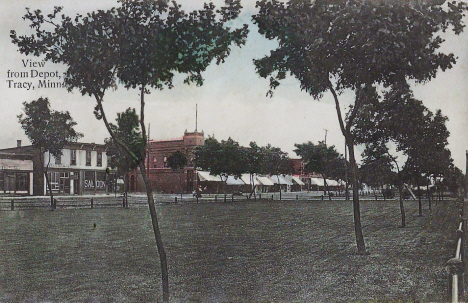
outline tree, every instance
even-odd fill
[[[317,144],[315,144],[310,141],[302,144],[295,144],[296,149],[294,151],[297,155],[301,157],[305,164],[304,167],[306,171],[320,174],[324,180],[324,195],[327,191],[327,183],[326,181],[329,177],[343,179],[343,172],[346,168],[346,166],[342,167],[345,163],[343,156],[335,150],[335,146],[327,146],[322,140]]]
[[[116,168],[119,175],[123,175],[125,179],[125,193],[127,193],[128,185],[128,173],[138,168],[139,164],[142,160],[143,149],[146,147],[139,127],[139,118],[134,108],[129,108],[124,112],[117,114],[116,125],[110,123],[110,126],[116,138],[125,144],[138,158],[136,159],[129,155],[127,151],[122,148],[112,137],[105,139],[105,142],[108,148],[107,154],[110,160],[109,163],[109,167]]]
[[[249,200],[253,193],[255,201],[256,199],[255,186],[255,182],[254,178],[255,174],[259,174],[262,173],[262,167],[263,159],[265,156],[263,152],[263,148],[257,145],[256,142],[250,142],[249,147],[245,148],[246,162],[246,171],[249,175],[251,187],[251,192],[249,196]]]
[[[48,171],[51,154],[56,159],[62,156],[62,150],[66,143],[75,141],[82,137],[82,134],[74,130],[76,124],[71,117],[68,111],[62,112],[51,110],[48,98],[41,97],[30,102],[23,102],[23,114],[18,115],[19,122],[32,144],[37,150],[41,168],[46,181],[47,186],[51,201],[51,208],[54,209],[56,208],[51,187]],[[48,155],[47,163],[44,162],[46,152]]]
[[[254,61],[257,71],[261,77],[270,78],[270,90],[267,94],[272,95],[273,91],[286,76],[288,72],[299,80],[300,88],[316,99],[320,99],[324,93],[330,91],[335,102],[338,119],[349,153],[349,159],[352,169],[354,227],[358,253],[365,254],[366,250],[361,225],[357,170],[354,152],[355,141],[351,131],[356,116],[361,111],[364,100],[377,93],[377,85],[386,87],[412,79],[418,82],[426,82],[435,77],[439,69],[443,71],[452,67],[456,62],[454,54],[446,54],[438,51],[443,40],[438,33],[451,26],[456,35],[463,30],[462,16],[467,7],[465,3],[456,3],[441,1],[385,1],[345,0],[290,1],[286,3],[276,0],[262,0],[257,2],[260,11],[252,17],[259,29],[259,33],[270,39],[276,39],[280,45],[268,55],[260,59]],[[347,89],[355,91],[356,97],[352,107],[344,120],[339,97],[340,93]]]
[[[205,4],[202,10],[185,13],[175,1],[139,0],[135,1],[122,1],[120,7],[88,13],[85,17],[77,14],[74,18],[63,15],[59,19],[60,7],[55,7],[53,13],[45,15],[40,10],[32,11],[28,9],[24,19],[28,21],[35,34],[28,36],[18,36],[15,31],[11,31],[12,42],[18,45],[20,52],[28,55],[43,56],[47,60],[67,66],[64,82],[69,90],[78,89],[82,94],[94,97],[96,101],[95,112],[96,118],[102,119],[109,133],[115,142],[124,148],[135,161],[146,157],[144,148],[141,155],[135,155],[132,150],[115,136],[106,117],[103,105],[104,97],[109,89],[117,89],[119,84],[128,89],[138,89],[140,93],[140,124],[143,140],[147,141],[145,122],[145,96],[152,89],[172,88],[174,73],[187,74],[185,82],[202,85],[204,80],[201,74],[214,59],[219,64],[230,54],[231,44],[243,45],[248,31],[246,25],[238,29],[232,29],[225,24],[238,17],[241,7],[239,0],[228,0],[225,7],[217,8],[212,4]],[[169,301],[169,284],[166,255],[160,232],[151,185],[145,173],[145,161],[140,161],[139,166],[146,188],[153,229],[161,263],[163,296],[164,301]]]
[[[167,159],[168,166],[174,171],[181,170],[182,170],[186,167],[188,162],[187,158],[185,154],[179,150],[171,154]],[[181,180],[179,175],[180,194],[182,199],[182,193],[183,193]]]
[[[400,195],[400,207],[402,215],[402,227],[405,227],[405,216],[402,196],[402,187],[406,181],[417,185],[420,193],[420,185],[424,184],[431,175],[439,175],[451,164],[450,152],[446,148],[449,133],[445,125],[446,119],[439,110],[435,115],[423,105],[422,101],[415,99],[409,86],[405,83],[395,83],[384,95],[382,99],[376,96],[363,104],[363,110],[356,116],[354,128],[352,130],[356,142],[366,144],[366,146],[377,147],[380,154],[392,159],[397,169],[397,174],[395,182],[399,189]],[[396,145],[396,151],[401,152],[406,156],[406,160],[401,170],[395,157],[390,155],[386,146],[389,141]],[[422,207],[421,196],[419,193],[419,214],[422,215]],[[429,194],[429,208],[431,208],[431,199]]]
[[[272,176],[277,176],[278,183],[280,183],[279,176],[282,175],[289,174],[292,170],[291,161],[286,152],[283,152],[280,148],[274,147],[269,144],[261,149],[263,154],[261,166],[261,173]],[[281,185],[279,184],[279,188],[280,200],[282,199]]]
[[[360,180],[373,188],[378,188],[382,190],[384,198],[386,198],[386,194],[384,192],[384,186],[392,184],[395,177],[392,170],[394,166],[393,163],[394,159],[389,154],[387,146],[384,144],[368,144],[362,155],[363,157],[360,169]]]
[[[247,163],[244,149],[237,142],[230,138],[226,140],[219,141],[213,137],[209,137],[205,142],[204,146],[198,146],[195,150],[195,165],[198,169],[209,171],[211,175],[216,175],[220,176],[224,184],[224,192],[226,189],[226,184],[228,176],[233,176],[240,179],[240,176],[247,171]]]

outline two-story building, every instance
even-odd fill
[[[191,193],[196,187],[197,180],[196,171],[193,165],[193,161],[194,157],[193,152],[197,146],[203,146],[205,141],[203,132],[189,132],[185,131],[183,137],[170,140],[154,140],[148,141],[146,157],[145,161],[147,171],[145,172],[151,182],[152,188],[156,191],[166,193]],[[187,166],[182,170],[172,170],[168,165],[167,157],[178,151],[183,152],[188,160]],[[139,169],[130,173],[129,186],[129,191],[144,191],[145,187]]]
[[[32,193],[35,195],[46,195],[47,186],[45,178],[43,174],[41,165],[48,166],[48,177],[50,181],[52,191],[56,194],[61,195],[77,195],[87,194],[106,193],[108,187],[107,160],[106,149],[105,145],[92,143],[69,143],[63,148],[61,156],[57,158],[47,152],[43,153],[40,158],[38,150],[33,146],[21,146],[19,142],[17,147],[0,150],[0,152],[12,156],[18,157],[21,155],[29,157],[32,161],[31,169],[34,175],[30,181],[32,184]]]

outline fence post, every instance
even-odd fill
[[[92,197],[91,199],[91,209],[95,208],[94,207],[94,202]]]
[[[232,194],[231,201],[232,202],[234,202],[234,194]]]
[[[271,199],[273,202],[273,195],[272,193]]]
[[[461,270],[462,262],[459,258],[451,258],[447,263],[447,268],[449,273],[448,286],[448,290],[449,300],[452,302],[458,302],[459,290],[459,279],[458,279],[461,274]]]
[[[177,203],[177,195],[175,198],[175,203]]]
[[[215,195],[215,201],[217,204],[217,195]]]
[[[224,203],[226,203],[226,194],[224,194]]]
[[[57,200],[58,199],[54,198],[53,203],[53,209],[56,209],[57,207]]]
[[[298,195],[296,195],[296,201],[298,201]]]
[[[14,201],[12,198],[11,203],[11,209],[13,212],[14,208]]]

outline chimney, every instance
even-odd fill
[[[21,147],[22,141],[23,140],[17,140],[17,147]]]

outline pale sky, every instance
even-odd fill
[[[251,21],[251,15],[255,13],[255,0],[242,0],[244,8],[240,17],[232,26],[236,27],[248,22],[250,31],[246,45],[242,48],[234,47],[226,62],[220,65],[212,64],[204,74],[205,84],[201,87],[183,84],[183,77],[176,77],[173,90],[154,91],[146,97],[146,123],[150,125],[150,139],[160,140],[181,137],[186,129],[192,132],[195,128],[195,108],[198,103],[198,131],[204,130],[206,136],[213,135],[220,140],[230,137],[246,147],[252,140],[261,145],[272,144],[289,153],[295,159],[294,144],[310,141],[316,143],[324,138],[327,129],[327,144],[335,145],[339,152],[344,153],[344,139],[340,131],[332,95],[327,92],[319,102],[300,90],[299,82],[290,76],[276,89],[273,98],[264,96],[269,88],[269,81],[258,76],[255,72],[252,60],[268,54],[276,44],[263,38]],[[39,61],[37,57],[21,55],[10,41],[9,32],[13,28],[20,34],[27,33],[29,24],[22,20],[26,7],[39,8],[46,13],[52,12],[53,6],[62,5],[66,14],[84,13],[97,9],[106,9],[116,5],[117,1],[99,0],[88,1],[54,0],[0,0],[0,43],[1,47],[0,70],[0,93],[2,135],[0,139],[0,148],[14,147],[18,138],[29,144],[16,116],[22,112],[22,102],[34,100],[40,97],[49,97],[53,110],[68,110],[78,124],[76,129],[86,135],[80,141],[100,143],[109,136],[102,121],[96,120],[93,113],[95,103],[93,99],[83,96],[77,91],[69,93],[64,89],[43,88],[31,90],[9,87],[8,72],[30,72],[31,67],[24,68],[22,60],[29,59]],[[422,100],[427,107],[433,111],[440,109],[449,119],[447,126],[450,132],[449,146],[456,165],[465,172],[465,152],[468,148],[468,85],[468,29],[459,36],[449,35],[443,47],[444,52],[453,52],[459,59],[454,68],[438,75],[429,83],[412,87],[416,98]],[[114,121],[117,113],[134,106],[139,111],[139,91],[119,89],[106,95],[104,104],[109,120]],[[178,0],[186,11],[203,6],[200,0]],[[344,111],[354,97],[353,92],[346,92],[339,97]],[[45,72],[63,71],[63,67],[47,62],[44,67],[36,69]],[[37,87],[37,78],[15,79],[15,81],[31,82]],[[357,154],[363,149],[358,147]],[[218,5],[222,1],[213,1]]]

